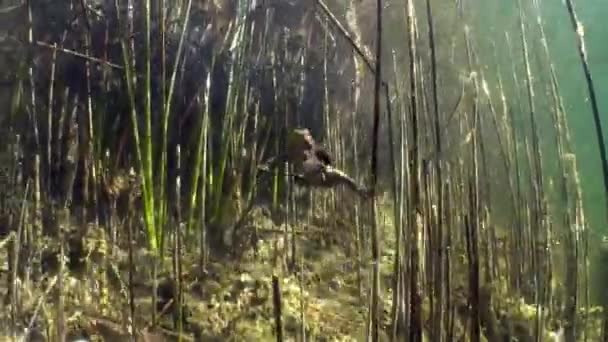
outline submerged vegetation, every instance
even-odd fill
[[[569,112],[540,0],[512,2],[499,34],[487,34],[477,21],[500,2],[413,0],[382,1],[300,0],[77,0],[0,0],[0,294],[7,309],[0,312],[0,340],[31,341],[225,341],[345,341],[608,341],[608,298],[592,291],[605,273],[608,249],[598,232],[590,230]],[[584,32],[572,0],[565,0],[561,6],[572,27],[572,51],[576,51],[584,78],[603,173],[605,202],[608,206],[608,166],[593,66],[588,60]],[[270,156],[281,156],[272,163],[286,162],[286,169],[263,167]],[[303,131],[307,147],[290,156]]]

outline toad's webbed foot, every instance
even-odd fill
[[[325,166],[322,171],[314,175],[309,175],[309,182],[314,186],[324,187],[328,188],[335,187],[339,185],[344,185],[357,194],[364,198],[370,198],[373,194],[373,190],[360,187],[354,179],[344,172],[330,166]]]

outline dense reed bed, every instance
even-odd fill
[[[491,34],[478,24],[484,6],[467,1],[304,1],[82,1],[37,1],[0,5],[3,48],[0,52],[1,87],[0,202],[1,293],[9,310],[0,315],[0,336],[20,340],[70,341],[75,339],[213,341],[217,340],[524,341],[608,341],[608,314],[604,303],[591,300],[590,241],[598,238],[587,227],[579,169],[559,75],[540,1],[514,3],[503,31]],[[284,150],[289,131],[306,126],[331,154],[335,165],[374,190],[372,198],[360,198],[343,188],[320,189],[295,183],[291,164],[284,171],[259,172],[261,163]],[[566,0],[563,9],[570,18],[586,84],[604,178],[604,193],[608,194],[608,171],[600,110],[581,28],[572,1]]]

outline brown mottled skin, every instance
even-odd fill
[[[360,187],[355,180],[342,171],[333,167],[331,158],[327,151],[317,145],[312,136],[309,130],[305,129],[295,129],[290,132],[287,141],[286,151],[279,156],[273,157],[260,167],[261,170],[267,171],[278,166],[287,161],[293,165],[295,173],[294,176],[297,183],[302,185],[316,187],[331,188],[341,184],[345,185],[350,189],[363,197],[368,197],[372,194],[371,191]]]

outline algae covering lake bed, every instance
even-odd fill
[[[608,341],[608,316],[605,285],[608,274],[608,162],[605,141],[608,83],[608,27],[601,21],[608,13],[605,1],[358,0],[264,0],[142,0],[0,0],[0,299],[0,341]]]

